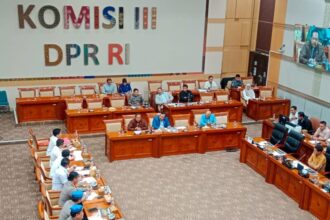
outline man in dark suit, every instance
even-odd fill
[[[300,53],[299,60],[299,62],[313,67],[317,65],[322,65],[323,61],[325,61],[327,59],[325,55],[324,48],[320,42],[319,41],[319,33],[316,31],[314,31],[310,40],[311,41],[306,42],[302,49]]]
[[[183,86],[183,90],[179,93],[179,101],[182,102],[192,102],[194,97],[194,96],[190,90],[188,90],[188,85],[184,84]]]
[[[299,112],[298,115],[298,125],[302,127],[302,130],[307,130],[307,131],[309,134],[313,134],[314,133],[311,122],[308,118],[304,113],[305,112]]]

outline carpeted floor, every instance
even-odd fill
[[[264,179],[246,165],[239,163],[239,152],[229,153],[224,151],[204,154],[194,154],[166,157],[158,159],[154,158],[120,161],[109,163],[104,155],[104,137],[83,137],[84,141],[88,144],[98,166],[111,187],[117,202],[120,206],[127,220],[161,220],[165,219],[186,220],[256,219],[297,219],[301,220],[314,219],[312,215],[298,208],[298,204],[292,200],[274,186],[265,183]],[[16,145],[0,145],[0,157],[1,169],[3,178],[0,179],[0,214],[2,220],[15,220],[19,219],[30,220],[38,219],[37,214],[37,202],[40,197],[33,173],[32,164],[26,144],[18,144]],[[51,131],[54,125],[40,125],[38,129],[33,127],[38,137],[43,137]],[[261,131],[261,124],[247,125],[250,136],[259,136]],[[17,139],[24,138],[27,134],[26,128],[16,128],[12,125],[14,130],[21,129]],[[8,131],[8,127],[1,125],[0,136]],[[5,137],[16,138],[12,133]]]

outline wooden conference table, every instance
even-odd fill
[[[229,114],[227,119],[231,122],[237,121],[235,122],[241,122],[242,120],[243,109],[243,105],[241,102],[234,100],[231,100],[227,101],[216,101],[200,103],[191,103],[187,104],[183,103],[174,104],[176,103],[166,105],[165,104],[163,109],[165,113],[169,116],[180,114],[190,114],[191,110],[202,109],[209,109],[213,112],[211,113],[228,112]]]
[[[110,161],[128,159],[150,157],[158,158],[162,156],[182,154],[193,153],[203,153],[211,151],[223,150],[227,148],[240,148],[241,140],[245,135],[247,129],[239,123],[228,123],[226,128],[199,128],[191,126],[185,129],[186,131],[171,132],[163,131],[156,131],[150,134],[145,132],[139,135],[136,135],[132,132],[123,133],[117,132],[108,132],[106,136],[105,153]]]
[[[97,94],[93,95],[78,95],[65,97],[63,96],[46,97],[24,98],[16,98],[16,110],[19,123],[26,122],[36,121],[59,120],[65,120],[65,112],[66,106],[65,99],[83,98],[83,108],[87,108],[86,98],[103,98],[103,105],[110,108],[110,103],[109,99],[113,96],[111,95],[102,95]],[[114,96],[120,96],[117,94]],[[126,104],[127,102],[127,96],[126,98]]]
[[[274,97],[272,98],[266,98],[265,100],[257,99],[253,99],[249,100],[247,107],[247,116],[257,121],[271,118],[274,116],[279,116],[280,114],[285,115],[289,115],[290,107],[290,100],[288,99],[283,99]]]
[[[143,118],[147,120],[146,113],[150,113],[154,112],[154,109],[150,107],[148,108],[140,107],[134,108],[127,106],[123,106],[125,107],[109,108],[105,107],[103,108],[91,110],[87,109],[77,110],[65,110],[66,116],[66,125],[68,132],[73,132],[77,131],[80,133],[86,133],[105,132],[105,125],[103,120],[112,119],[122,118],[123,115],[128,115],[137,113],[141,113]]]
[[[290,169],[285,166],[279,161],[265,151],[258,148],[257,146],[250,143],[246,140],[242,140],[240,158],[240,163],[245,163],[264,177],[266,182],[274,185],[281,190],[299,204],[299,207],[310,212],[318,218],[324,220],[330,220],[330,193],[325,192],[321,187],[321,185],[330,181],[329,179],[319,173],[316,175],[319,180],[319,184],[315,184],[310,181],[310,178],[305,178],[299,175],[297,169]],[[254,141],[259,142],[264,141],[264,138],[255,138]],[[290,155],[286,155],[287,158],[293,160],[297,160]],[[277,148],[273,147],[271,148],[274,150]]]
[[[305,137],[297,153],[298,153],[299,157],[301,161],[306,163],[308,159],[313,152],[316,145],[315,144],[309,137]],[[262,132],[262,138],[269,140],[272,134],[272,133],[274,126],[273,122],[270,120],[265,120],[263,121]],[[321,142],[321,145],[325,147],[328,145],[324,142]]]

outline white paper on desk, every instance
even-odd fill
[[[85,182],[89,184],[94,183],[96,183],[97,182],[95,178],[93,177],[86,177],[82,179],[82,182]]]
[[[274,151],[272,152],[273,156],[277,157],[278,156],[283,156],[286,154],[284,153],[280,153],[276,151]]]
[[[82,161],[83,159],[82,155],[82,151],[75,151],[73,152],[74,160],[77,161]]]
[[[90,174],[90,170],[79,170],[81,171],[76,171],[78,174],[83,176],[88,175]]]
[[[88,217],[89,220],[103,220],[103,218],[102,217],[98,215],[96,215]]]
[[[80,166],[77,166],[75,169],[76,172],[84,170],[84,167]]]
[[[309,142],[314,145],[318,143],[318,141],[310,140]]]
[[[199,92],[207,92],[207,90],[205,89],[198,89]]]
[[[96,199],[98,196],[98,194],[94,192],[93,192],[85,199],[89,201],[92,200]]]
[[[182,130],[186,128],[187,127],[183,126],[179,126],[174,128],[177,128],[175,129]]]

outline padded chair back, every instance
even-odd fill
[[[274,97],[273,96],[273,88],[271,87],[264,87],[260,88],[260,95],[259,95],[261,99],[268,98]]]
[[[221,90],[223,91],[219,91],[215,92],[216,100],[219,101],[228,101],[229,99],[229,95],[227,91],[225,90]]]
[[[36,97],[36,88],[18,88],[19,92],[20,98],[32,98]]]
[[[117,108],[115,107],[121,107],[125,106],[125,96],[112,96],[110,99],[110,103],[111,107]]]
[[[172,119],[174,124],[174,127],[178,127],[185,126],[185,127],[189,126],[190,118],[190,114],[180,114],[178,115],[172,115]]]
[[[84,86],[80,86],[81,95],[94,95],[96,93],[95,88],[96,87],[91,85],[88,85]]]
[[[103,82],[99,82],[97,83],[98,85],[99,93],[101,94],[103,90],[103,87],[105,83]]]
[[[227,124],[228,122],[228,120],[229,112],[218,112],[220,113],[216,113],[214,114],[216,118],[216,122],[220,124]]]
[[[303,142],[304,136],[302,134],[297,132],[293,130],[292,129],[289,133],[287,138],[284,144],[284,151],[288,153],[296,153],[300,147],[301,145],[302,140]]]
[[[42,97],[51,97],[55,96],[55,87],[42,87],[40,88],[39,89],[39,96]]]
[[[9,106],[9,104],[6,91],[0,91],[0,106]]]
[[[147,115],[148,120],[148,124],[151,128],[152,126],[153,118],[159,113],[147,113],[146,115]]]
[[[206,102],[210,102],[214,100],[214,93],[200,93],[200,101]]]
[[[70,110],[74,110],[81,109],[83,104],[83,99],[66,99],[65,102],[66,100],[67,109]]]
[[[196,80],[183,80],[182,82],[183,86],[185,83],[187,85],[189,90],[195,90],[196,88]]]
[[[315,132],[318,128],[320,124],[320,119],[319,119],[315,117],[311,117],[308,119],[310,119],[312,126],[312,127]]]
[[[274,145],[283,143],[285,138],[288,131],[288,128],[278,123],[275,123],[274,126],[270,140],[270,144],[271,143]]]
[[[157,91],[158,88],[162,87],[162,81],[160,80],[155,80],[153,81],[148,81],[148,87],[150,92]]]
[[[75,86],[61,86],[63,87],[59,87],[60,92],[60,96],[74,96],[75,94]]]
[[[86,99],[87,104],[88,108],[89,109],[93,109],[102,108],[103,100],[104,99],[99,98],[101,99]]]
[[[245,85],[249,84],[252,85],[253,83],[253,77],[242,77],[243,84]]]
[[[181,82],[167,82],[168,87],[168,91],[180,91],[181,89]]]
[[[107,132],[118,132],[122,130],[123,120],[124,119],[112,119],[108,120],[104,120],[106,131]]]

